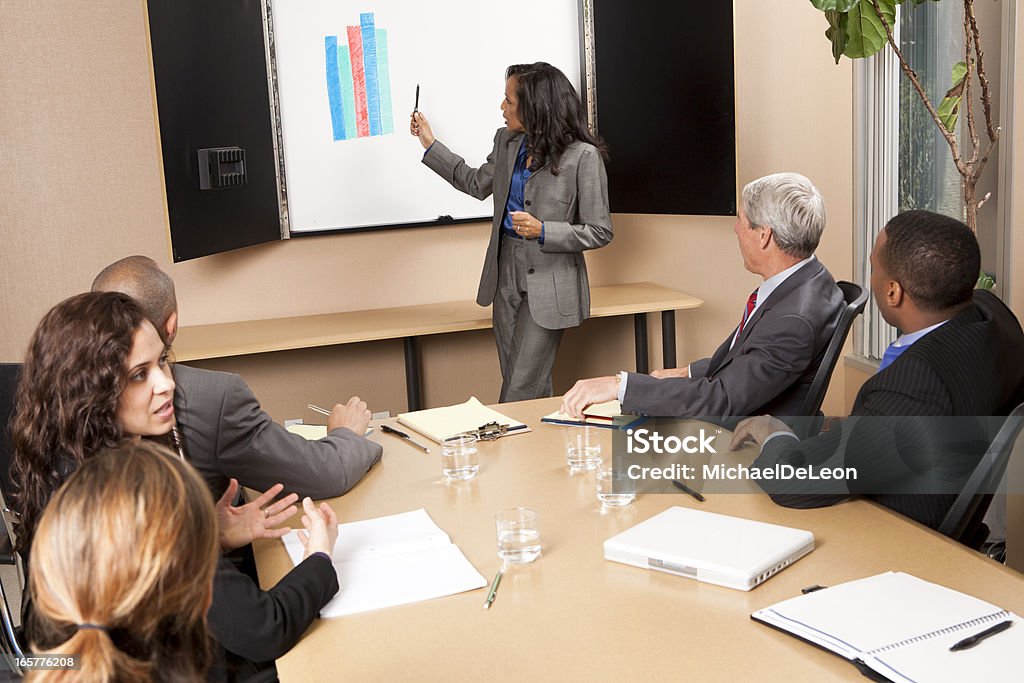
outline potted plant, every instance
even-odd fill
[[[963,0],[964,61],[957,63],[952,69],[951,86],[936,107],[925,91],[917,74],[905,58],[893,36],[897,5],[915,6],[941,0],[810,0],[813,6],[824,13],[828,23],[825,34],[832,46],[832,52],[837,64],[842,56],[854,59],[870,57],[889,45],[923,105],[948,144],[954,165],[962,180],[961,185],[967,225],[977,233],[977,212],[990,196],[977,197],[976,185],[999,139],[1000,128],[994,123],[991,104],[991,87],[986,75],[980,31],[974,10],[974,0]],[[980,126],[975,113],[974,88],[980,88],[980,102],[983,113],[984,142],[979,131]],[[957,126],[961,112],[966,112],[967,132],[964,140],[958,140]]]

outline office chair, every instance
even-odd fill
[[[800,416],[792,425],[797,436],[802,439],[817,435],[820,431],[824,418],[820,411],[832,374],[855,318],[863,312],[869,294],[859,285],[845,281],[838,281],[837,286],[841,289],[846,306],[842,312],[836,328],[819,365],[801,409]]]
[[[10,440],[9,425],[14,409],[14,395],[20,376],[22,364],[18,363],[0,363],[0,490],[8,499],[12,490],[9,472],[13,449]]]
[[[23,590],[25,582],[20,559],[14,551],[14,514],[8,509],[6,501],[12,491],[9,471],[13,450],[10,438],[9,425],[14,409],[14,396],[21,370],[21,363],[0,363],[0,515],[2,519],[4,532],[0,534],[0,570],[6,573],[12,570],[11,575],[16,578],[16,589]],[[20,674],[21,670],[13,660],[14,656],[23,656],[6,588],[0,580],[0,651],[10,670]]]
[[[24,657],[24,651],[21,646],[19,632],[15,624],[7,588],[0,579],[0,654],[6,662],[8,670],[19,674],[24,673],[15,661],[15,657]],[[24,591],[25,583],[20,557],[14,550],[14,538],[13,531],[8,515],[3,514],[5,532],[0,538],[0,570],[16,579],[15,590]],[[0,494],[0,502],[6,514],[6,502]]]
[[[995,438],[986,451],[938,528],[939,532],[975,550],[980,549],[988,535],[988,527],[982,523],[993,496],[993,492],[1003,477],[1017,438],[1024,426],[1024,402],[1015,408],[1007,417]]]

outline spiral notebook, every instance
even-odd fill
[[[750,617],[848,659],[867,675],[877,679],[876,674],[899,683],[935,681],[1005,681],[1019,665],[1020,652],[1024,652],[1024,627],[1019,616],[976,598],[904,573],[890,572],[824,589],[784,601],[756,612]],[[1013,621],[1013,627],[982,641],[973,648],[954,652],[949,649],[953,644],[1003,621]]]

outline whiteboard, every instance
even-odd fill
[[[477,168],[491,151],[495,130],[504,125],[499,107],[504,95],[504,72],[509,64],[546,61],[561,69],[580,92],[579,0],[519,0],[513,3],[484,0],[442,0],[426,3],[409,0],[273,0],[273,34],[289,225],[292,233],[431,223],[442,217],[454,220],[489,218],[493,211],[491,199],[480,201],[455,190],[421,162],[424,149],[409,132],[409,117],[414,105],[416,86],[420,86],[419,108],[431,124],[435,136]],[[359,38],[363,38],[363,70],[358,69]]]

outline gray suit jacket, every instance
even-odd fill
[[[289,432],[270,418],[239,375],[174,365],[173,374],[176,385],[174,403],[177,422],[187,457],[207,482],[216,499],[223,493],[229,478],[236,478],[243,486],[262,491],[277,483],[283,483],[286,491],[320,500],[344,494],[382,457],[382,446],[344,428],[335,429],[320,441],[311,441]]]
[[[630,412],[659,416],[716,418],[749,416],[767,413],[779,416],[797,416],[823,354],[834,332],[844,303],[842,294],[829,272],[815,259],[795,272],[773,291],[748,320],[735,344],[729,349],[735,328],[711,358],[690,363],[691,377],[659,379],[640,374],[629,374],[622,408]]]
[[[585,260],[581,252],[607,245],[613,237],[609,208],[606,173],[602,159],[595,146],[575,140],[561,156],[559,175],[553,175],[549,165],[542,166],[526,181],[523,209],[544,223],[544,244],[529,251],[527,290],[531,316],[538,324],[548,329],[562,329],[578,325],[590,314],[589,285]],[[477,303],[485,307],[494,301],[497,288],[501,227],[513,172],[523,133],[510,133],[506,127],[496,131],[493,150],[479,169],[470,168],[463,158],[452,152],[441,141],[434,141],[422,161],[455,188],[479,199],[493,195],[494,210],[491,234],[477,295]]]

